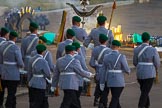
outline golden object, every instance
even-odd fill
[[[2,92],[3,91],[1,81],[0,79],[0,92]]]
[[[87,91],[86,96],[91,96],[91,82],[89,82]]]
[[[54,93],[55,96],[59,96],[59,87],[56,87],[56,89]]]
[[[159,80],[159,76],[157,71],[156,73],[155,84],[159,84],[160,83]]]
[[[64,31],[66,20],[67,12],[64,10],[63,12],[61,24],[58,32],[57,41],[56,40],[57,44],[58,45],[62,40],[63,42],[64,35]]]

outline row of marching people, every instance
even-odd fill
[[[106,108],[107,106],[109,90],[111,90],[112,98],[108,108],[121,108],[119,100],[120,95],[125,87],[124,77],[123,73],[131,73],[125,56],[118,51],[121,45],[119,41],[113,39],[112,31],[105,28],[105,23],[107,19],[105,16],[99,16],[97,20],[99,27],[92,30],[88,37],[84,29],[79,28],[81,20],[77,15],[72,18],[72,28],[66,30],[66,40],[58,44],[56,55],[56,65],[53,64],[52,54],[47,50],[46,46],[42,43],[38,44],[39,39],[37,35],[38,25],[35,23],[31,22],[29,28],[31,35],[22,39],[21,50],[15,43],[18,34],[14,31],[9,32],[6,28],[1,28],[1,36],[3,40],[0,45],[0,69],[2,90],[0,93],[0,107],[3,108],[4,90],[6,87],[8,90],[8,94],[7,99],[5,105],[6,108],[16,108],[16,99],[15,95],[17,86],[20,79],[20,75],[19,68],[24,68],[25,71],[27,71],[27,78],[29,90],[29,98],[30,108],[48,108],[48,97],[45,95],[46,87],[50,82],[51,86],[51,91],[54,92],[58,86],[64,91],[64,95],[62,103],[60,108],[81,108],[80,100],[79,100],[83,86],[84,80],[90,79],[95,76],[88,69],[85,62],[86,58],[86,54],[85,49],[90,43],[93,39],[94,47],[91,57],[90,62],[90,66],[94,68],[96,72],[95,78],[96,82],[94,105],[95,107],[99,99],[99,108]],[[137,68],[137,78],[140,85],[141,93],[138,108],[147,108],[150,106],[149,95],[148,95],[152,86],[153,81],[155,77],[156,71],[160,65],[159,56],[157,52],[153,47],[149,46],[150,35],[146,32],[142,34],[143,44],[138,47],[134,50],[133,63]],[[45,41],[44,37],[40,37],[41,41]],[[9,35],[9,40],[10,41],[5,41],[5,37],[8,40],[8,33]],[[82,42],[84,46],[80,45]],[[76,40],[80,42],[76,42]]]

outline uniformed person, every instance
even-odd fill
[[[74,54],[74,58],[79,60],[82,67],[85,71],[89,71],[87,65],[86,67],[86,63],[84,59],[81,55],[79,55],[81,45],[80,47],[80,43],[75,41],[75,42],[72,43],[73,47],[74,45],[76,49],[75,48]],[[79,88],[78,97],[80,97],[82,91],[84,87],[83,88],[84,83],[84,79],[86,79],[85,77],[83,80],[83,77],[79,75],[78,75],[80,82]]]
[[[138,47],[134,49],[133,63],[135,67],[136,65],[137,71],[137,79],[140,86],[141,93],[138,105],[138,108],[149,108],[150,106],[150,104],[149,93],[152,87],[154,79],[156,75],[157,69],[159,68],[160,64],[160,60],[159,55],[156,49],[150,46],[149,47],[150,34],[146,32],[145,31],[142,35],[142,39],[143,43]]]
[[[94,48],[95,46],[99,46],[100,45],[99,38],[99,34],[103,34],[107,35],[108,39],[107,46],[110,47],[112,42],[114,39],[112,32],[112,31],[105,28],[105,24],[107,19],[105,16],[99,16],[98,15],[97,20],[99,27],[95,29],[92,29],[89,35],[84,41],[83,45],[86,47],[88,47],[88,46],[93,39],[94,44]]]
[[[55,66],[53,62],[53,59],[52,54],[47,48],[43,56],[43,58],[47,61],[49,66],[52,73],[54,72],[54,68]],[[40,44],[44,44],[45,45],[47,41],[47,39],[45,37],[41,36],[39,38],[39,42]],[[32,57],[37,54],[37,50],[35,50],[31,52],[31,55]]]
[[[31,52],[35,50],[36,48],[37,43],[38,45],[38,40],[39,40],[37,35],[38,25],[36,24],[37,23],[31,22],[29,28],[29,29],[31,33],[28,37],[27,35],[26,37],[22,39],[21,46],[21,50],[22,56],[24,63],[25,67],[24,68],[25,71],[27,71],[27,67],[28,67],[29,60],[31,57]],[[21,79],[22,78],[20,83],[22,84],[20,85],[25,85],[26,83],[26,79],[27,81],[26,76],[27,75],[22,75]]]
[[[108,88],[110,88],[112,96],[110,103],[109,108],[121,108],[119,100],[121,94],[125,86],[124,73],[130,74],[130,67],[129,69],[128,64],[125,55],[124,55],[119,52],[119,49],[121,45],[122,44],[119,41],[115,40],[112,41],[112,52],[104,56],[103,62],[103,66],[101,71],[102,71],[101,75],[102,77],[100,81],[100,89],[103,91],[105,87]],[[106,87],[105,84],[105,80],[106,82]],[[106,79],[105,77],[106,75]]]
[[[46,50],[46,46],[42,44],[38,44],[36,47],[37,53],[35,56],[30,59],[28,69],[28,80],[29,84],[28,82],[29,90],[29,98],[30,108],[47,108],[49,107],[47,98],[45,94],[46,86],[46,80],[50,80],[50,69],[48,65],[48,63],[43,57],[44,54]],[[52,81],[51,82],[52,84]]]
[[[9,36],[9,30],[6,28],[2,27],[0,33],[0,47],[8,40]],[[0,65],[0,78],[1,76],[1,63]]]
[[[95,96],[94,101],[94,106],[98,105],[98,99],[100,98],[101,94],[100,88],[99,86],[99,82],[100,78],[98,77],[100,77],[99,73],[99,69],[101,68],[103,61],[104,56],[105,54],[109,54],[111,51],[111,49],[106,46],[107,44],[108,37],[106,35],[102,34],[100,34],[99,37],[99,42],[101,43],[100,45],[95,47],[92,52],[89,64],[90,64],[91,67],[95,69],[96,73],[95,82],[96,80],[96,85],[94,95]],[[101,101],[100,104],[103,104],[104,103],[105,107],[107,104],[107,97],[104,99],[99,100]],[[103,102],[104,100],[105,102]]]
[[[79,61],[73,57],[75,49],[75,47],[71,45],[67,45],[65,48],[66,54],[64,57],[58,59],[56,63],[56,67],[54,75],[52,82],[52,86],[51,88],[52,92],[58,85],[58,81],[59,83],[59,87],[64,91],[64,95],[62,103],[60,108],[71,108],[71,106],[72,104],[74,108],[80,108],[81,106],[79,104],[79,100],[77,96],[77,94],[79,87],[79,80],[78,75],[89,78],[93,76],[92,75],[90,72],[83,70],[83,69]]]
[[[68,29],[66,32],[66,37],[68,38],[64,41],[58,44],[58,46],[56,54],[56,60],[61,57],[65,55],[65,46],[73,43],[74,38],[75,34],[75,33],[72,29]]]
[[[4,91],[6,87],[8,92],[7,99],[5,104],[5,108],[16,108],[16,96],[15,96],[17,89],[18,84],[20,79],[20,75],[19,68],[22,68],[24,66],[20,49],[17,45],[15,45],[16,40],[18,36],[18,35],[15,31],[11,31],[9,37],[9,41],[2,45],[2,47],[0,49],[0,64],[3,64],[2,67],[1,80],[2,78],[2,87],[3,91],[1,92],[0,93],[0,104],[2,108],[4,96]]]

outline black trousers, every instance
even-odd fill
[[[147,79],[138,79],[138,83],[140,84],[140,89],[141,93],[138,105],[140,107],[146,107],[146,108],[150,106],[150,104],[149,93],[151,89],[153,84],[154,78],[151,78]]]
[[[40,89],[29,87],[29,98],[30,108],[49,108],[48,99],[48,98],[45,94],[45,89]]]
[[[17,88],[19,81],[15,81],[11,80],[13,81],[9,80],[1,80],[2,87],[3,91],[1,92],[0,93],[0,106],[4,105],[3,104],[4,98],[5,88],[7,88],[7,99],[5,105],[6,108],[16,108],[16,96],[15,95],[17,91]]]
[[[80,97],[82,92],[83,87],[80,86],[78,91],[77,92],[78,105],[80,106],[80,108],[81,108]],[[75,104],[74,106],[72,103],[70,108],[75,108]]]
[[[97,101],[98,101],[98,100],[101,96],[102,90],[101,92],[99,82],[96,82],[96,85],[94,93],[95,99],[93,100]]]
[[[110,103],[109,108],[121,108],[120,104],[119,99],[124,87],[110,87],[111,92],[112,96]]]
[[[80,103],[78,100],[79,100],[77,95],[78,91],[77,90],[73,90],[67,89],[66,90],[62,90],[64,91],[64,95],[63,100],[61,104],[60,108],[71,108],[72,105],[73,107],[74,108],[81,108]]]
[[[109,88],[108,86],[107,88],[105,83],[105,87],[103,92],[101,92],[101,95],[99,103],[99,106],[100,108],[102,103],[103,105],[103,107],[107,107],[108,97],[109,92]]]

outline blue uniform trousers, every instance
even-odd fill
[[[5,80],[1,80],[2,87],[3,91],[1,92],[0,93],[0,106],[2,106],[3,105],[4,95],[5,88],[7,88],[8,93],[7,94],[7,99],[5,104],[5,108],[16,108],[16,96],[15,95],[17,91],[17,88],[19,81]]]
[[[148,108],[150,105],[149,93],[151,89],[153,84],[154,78],[150,78],[148,79],[138,79],[138,82],[140,85],[141,96],[140,97],[138,106],[144,108],[142,107]]]

